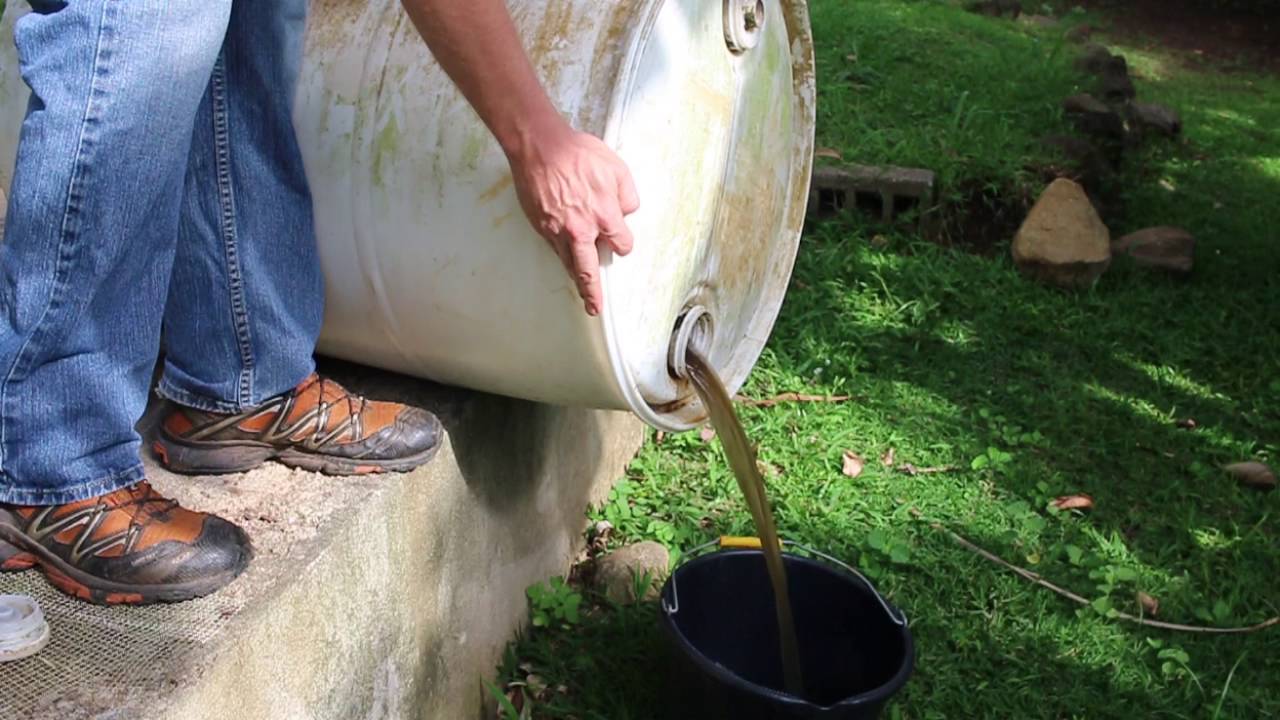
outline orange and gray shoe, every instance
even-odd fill
[[[216,516],[185,509],[154,491],[148,483],[144,482],[99,497],[55,506],[25,506],[0,504],[0,570],[21,570],[37,565],[54,587],[80,599],[101,604],[142,604],[183,601],[209,594],[226,585],[246,568],[253,554],[250,540],[241,528]]]
[[[396,403],[372,401],[348,392],[337,383],[314,374],[294,389],[248,411],[234,415],[205,412],[175,404],[162,422],[154,448],[164,465],[174,471],[198,474],[243,472],[272,459],[292,467],[338,475],[346,475],[409,470],[429,461],[438,449],[444,433],[438,418],[425,410]]]

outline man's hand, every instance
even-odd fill
[[[632,237],[622,218],[637,209],[639,202],[632,179],[624,163],[603,142],[588,134],[575,132],[560,116],[544,92],[523,49],[503,0],[474,0],[464,3],[453,0],[403,0],[404,6],[440,64],[459,87],[506,152],[521,205],[534,228],[547,239],[574,280],[588,314],[597,315],[603,304],[597,244],[602,243],[621,256],[631,251]]]
[[[623,218],[638,209],[639,201],[630,172],[622,160],[600,140],[589,134],[576,132],[560,120],[560,125],[530,139],[523,149],[510,155],[514,184],[522,207],[534,229],[548,241],[575,282],[588,314],[599,315],[603,302],[599,264],[598,247],[606,246],[618,255],[626,255],[632,250],[633,238]]]

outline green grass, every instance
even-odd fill
[[[1109,608],[1136,613],[1136,590],[1160,598],[1160,619],[1215,625],[1250,624],[1277,614],[1280,495],[1243,491],[1219,467],[1248,458],[1280,465],[1280,285],[1277,278],[1280,172],[1280,79],[1183,67],[1176,58],[1132,52],[1141,97],[1179,107],[1187,124],[1185,143],[1158,142],[1141,151],[1124,179],[1126,214],[1118,233],[1156,224],[1183,225],[1200,239],[1194,278],[1179,282],[1118,265],[1091,291],[1070,295],[1020,279],[1003,252],[987,258],[940,247],[848,216],[812,225],[805,233],[791,289],[773,337],[744,394],[761,397],[785,391],[854,395],[854,402],[741,409],[763,461],[777,469],[769,484],[782,533],[858,564],[910,616],[918,650],[917,673],[885,715],[894,718],[1263,718],[1280,716],[1280,629],[1241,637],[1207,637],[1142,628],[1107,618]],[[821,85],[819,144],[840,149],[850,161],[934,167],[946,185],[1035,186],[1036,137],[1063,129],[1056,103],[1078,83],[1057,40],[931,2],[813,0]],[[664,666],[652,603],[620,609],[591,597],[578,624],[537,629],[512,647],[503,680],[536,673],[551,687],[533,717],[623,720],[680,716],[664,705]],[[657,538],[679,552],[721,534],[750,534],[749,518],[716,445],[690,433],[647,443],[606,506],[592,513],[617,525],[616,543]],[[968,553],[912,514],[911,507],[1009,559],[1097,601],[1083,610]],[[1048,500],[1072,492],[1089,492],[1097,506],[1089,515],[1051,512]],[[956,471],[913,477],[881,466],[875,458],[892,447],[900,464],[959,467]],[[841,454],[848,449],[868,458],[865,472],[854,480],[841,475]],[[1195,418],[1195,431],[1176,427],[1182,418]]]

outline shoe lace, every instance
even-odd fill
[[[362,396],[352,393],[336,382],[319,375],[319,404],[321,412],[317,414],[316,436],[323,434],[328,423],[329,409],[344,401],[347,405],[349,426],[353,441],[358,441],[361,427],[360,419],[368,403],[367,399]],[[334,400],[327,400],[331,396],[325,389],[330,386],[334,391]]]
[[[149,483],[144,481],[127,489],[128,499],[116,507],[120,509],[129,508],[132,526],[140,526],[152,520],[157,516],[167,512],[179,506],[179,502],[165,497],[154,490]]]

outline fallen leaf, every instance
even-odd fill
[[[699,432],[699,437],[704,443],[709,442],[716,437],[716,431],[711,426],[707,425],[701,428]]]
[[[1146,615],[1157,616],[1159,609],[1159,601],[1154,597],[1142,591],[1137,591],[1136,598],[1138,603]]]
[[[781,470],[776,466],[758,459],[757,458],[756,465],[758,470],[763,477],[776,477],[781,474]]]
[[[655,435],[655,444],[662,444],[666,438],[666,434],[663,430],[658,430]]]
[[[828,158],[842,161],[843,157],[839,151],[832,148],[824,147],[817,147],[814,152],[814,156],[820,158]]]
[[[855,478],[861,474],[864,468],[865,462],[860,456],[850,451],[845,451],[843,455],[842,473],[848,477]]]
[[[1197,428],[1197,422],[1192,418],[1187,418],[1176,421],[1175,425],[1180,428],[1184,429],[1193,430]]]
[[[1236,463],[1226,466],[1225,470],[1243,485],[1259,490],[1272,490],[1276,488],[1277,482],[1275,474],[1270,467],[1263,463],[1254,461]]]
[[[872,246],[879,249],[888,246],[889,242],[888,238],[885,235],[877,234],[871,238],[870,243]]]
[[[1060,510],[1066,510],[1079,509],[1083,510],[1092,509],[1094,504],[1093,500],[1088,494],[1076,494],[1058,497],[1051,504]]]
[[[895,462],[895,449],[891,446],[887,451],[880,456],[880,461],[883,466],[891,468]]]
[[[816,403],[838,403],[850,400],[852,396],[844,395],[831,396],[815,395],[789,392],[762,399],[755,399],[742,396],[736,396],[735,401],[743,405],[754,407],[771,407],[779,404],[793,402]]]
[[[855,53],[845,54],[845,60],[851,62],[857,62],[857,56]]]

